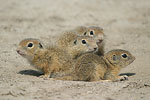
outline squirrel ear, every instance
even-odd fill
[[[119,58],[115,55],[113,55],[112,59],[115,61]]]
[[[75,46],[77,44],[77,40],[75,40],[74,42]]]
[[[43,48],[43,46],[40,42],[39,44],[39,47],[42,48]]]

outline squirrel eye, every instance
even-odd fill
[[[33,47],[33,43],[28,43],[28,47],[31,47],[29,48]]]
[[[94,35],[94,32],[92,31],[90,31],[90,35]]]
[[[86,44],[86,40],[82,40],[82,44]]]
[[[123,58],[127,58],[128,57],[127,54],[123,54],[121,55]]]
[[[86,32],[83,34],[86,35],[88,33]]]

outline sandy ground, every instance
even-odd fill
[[[0,100],[150,100],[150,0],[0,0]],[[18,44],[22,39],[30,37],[38,38],[47,43],[49,42],[49,38],[55,35],[59,35],[62,31],[71,29],[77,26],[81,26],[82,25],[95,25],[103,27],[106,35],[106,45],[105,49],[108,51],[115,48],[119,48],[129,50],[137,59],[130,65],[122,70],[121,73],[129,76],[129,80],[122,82],[80,82],[48,80],[44,80],[38,77],[40,74],[37,70],[30,66],[26,60],[16,53],[16,48]]]

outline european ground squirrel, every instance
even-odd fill
[[[102,55],[104,55],[104,42],[105,38],[104,40],[105,36],[102,28],[97,26],[91,26],[87,27],[83,26],[78,26],[80,27],[76,27],[73,31],[77,34],[81,36],[81,35],[93,37],[95,40],[96,38],[96,40],[98,47],[98,51],[95,53],[101,56]]]
[[[68,54],[70,54],[71,58],[75,59],[76,58],[82,54],[88,52],[92,52],[97,50],[98,48],[98,46],[95,39],[89,36],[79,36],[72,31],[68,31],[70,32],[66,32],[61,36],[60,37],[57,41],[58,48],[59,47],[65,49]]]
[[[126,80],[128,77],[126,75],[122,76],[118,76],[119,73],[121,69],[125,67],[131,63],[135,60],[135,57],[131,55],[128,51],[119,49],[114,50],[110,51],[103,56],[98,56],[97,54],[89,53],[84,54],[77,59],[75,64],[74,67],[75,68],[73,72],[72,73],[62,77],[58,77],[55,79],[61,80],[65,80],[82,81],[111,81]]]
[[[32,65],[44,72],[44,75],[40,77],[47,78],[51,77],[52,74],[58,72],[66,72],[71,70],[73,64],[72,59],[68,53],[64,50],[55,46],[51,46],[47,48],[44,48],[42,43],[38,39],[28,38],[29,39],[25,39],[20,42],[18,47],[17,52],[22,56],[26,58],[30,63]],[[74,49],[78,48],[77,50],[78,52],[81,48],[88,52],[88,50],[90,51],[94,50],[94,48],[92,49],[85,40],[78,38],[71,44]],[[79,47],[82,45],[83,45],[83,47]],[[77,41],[80,40],[82,41]],[[79,43],[80,42],[82,43]]]
[[[58,38],[57,43],[58,46],[64,48],[66,48],[67,51],[72,52],[68,49],[73,47],[70,46],[69,48],[69,46],[72,40],[73,40],[79,36],[87,36],[92,38],[96,41],[90,41],[92,42],[89,44],[94,44],[94,42],[97,44],[98,48],[97,52],[96,53],[96,54],[101,55],[105,54],[104,53],[104,36],[103,29],[99,27],[93,26],[88,27],[80,26],[81,27],[76,27],[75,29],[65,32]]]

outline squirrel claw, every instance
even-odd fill
[[[119,80],[122,81],[128,80],[128,76],[126,75],[122,75],[124,76],[120,76]]]
[[[45,79],[43,80],[48,80],[49,78],[49,76],[47,75],[42,75],[39,77]]]
[[[43,78],[45,80],[55,80],[57,79],[51,78],[47,75],[41,75],[40,78]]]

